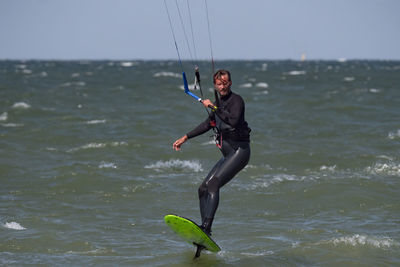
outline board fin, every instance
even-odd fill
[[[194,243],[193,244],[197,246],[196,252],[194,258],[198,258],[200,255],[202,250],[206,248],[205,247]]]

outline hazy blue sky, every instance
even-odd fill
[[[308,59],[400,59],[400,0],[227,0],[208,0],[214,55],[215,59],[300,59],[301,53],[306,53]],[[176,59],[177,57],[163,0],[0,0],[0,59]],[[210,55],[204,0],[189,0],[190,4],[198,58],[209,59]],[[167,0],[181,52],[183,58],[190,58],[176,10],[175,0]],[[190,42],[191,37],[186,0],[177,0],[180,7]]]

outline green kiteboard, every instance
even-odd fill
[[[202,249],[208,250],[212,252],[219,252],[221,249],[197,224],[190,220],[179,216],[173,215],[166,215],[164,218],[166,224],[176,233],[182,238],[189,243],[197,246],[197,252],[196,250],[195,258],[199,257]]]

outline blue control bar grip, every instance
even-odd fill
[[[201,102],[201,98],[197,96],[188,90],[190,89],[189,88],[185,72],[182,72],[183,81],[184,85],[184,89],[185,93],[191,96],[197,100],[197,101]]]

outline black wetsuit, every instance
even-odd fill
[[[202,226],[205,231],[211,233],[211,226],[219,201],[219,189],[227,183],[241,170],[247,165],[250,157],[249,134],[251,130],[245,120],[245,107],[243,99],[238,95],[230,91],[228,94],[220,98],[218,109],[210,114],[210,116],[193,130],[186,134],[189,139],[202,134],[215,127],[218,133],[218,144],[223,156],[215,165],[204,180],[198,190],[200,205],[200,210],[202,221]]]

